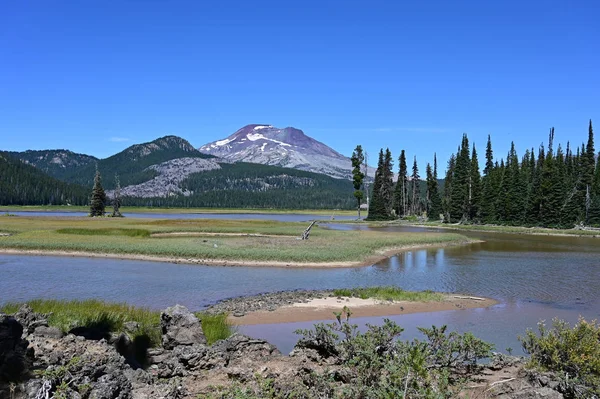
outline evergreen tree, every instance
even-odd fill
[[[115,174],[115,190],[114,190],[112,203],[113,207],[113,212],[111,216],[114,217],[123,217],[123,216],[120,211],[120,209],[122,202],[120,190],[121,190],[119,177],[118,174]]]
[[[480,213],[480,208],[482,196],[481,181],[481,175],[480,175],[478,159],[476,149],[474,143],[473,145],[471,158],[470,177],[469,209],[469,220],[475,220],[479,219]]]
[[[600,226],[600,153],[599,153],[596,160],[595,165],[595,170],[591,193],[591,199],[590,208],[588,214],[588,224],[595,226]]]
[[[412,169],[411,182],[412,189],[411,192],[411,213],[414,215],[418,215],[420,212],[420,179],[416,157],[415,155]]]
[[[542,171],[544,170],[545,154],[545,149],[543,143],[539,148],[537,161],[532,173],[530,195],[529,193],[526,216],[526,222],[530,225],[540,225],[541,223],[542,188]]]
[[[392,215],[393,203],[393,169],[392,156],[389,148],[386,148],[384,158],[384,162],[382,174],[382,179],[381,194],[387,215],[390,216]]]
[[[494,223],[496,214],[495,204],[498,193],[497,192],[498,188],[495,183],[494,178],[495,171],[493,159],[493,153],[491,139],[492,136],[488,135],[486,150],[486,161],[484,171],[484,175],[482,179],[482,201],[480,209],[481,220],[485,223]]]
[[[540,208],[540,221],[544,226],[553,227],[557,227],[561,226],[562,219],[565,215],[561,215],[561,211],[564,201],[562,184],[558,166],[557,160],[553,153],[554,128],[551,128],[549,138],[549,145],[541,176],[541,196],[542,200]]]
[[[406,215],[408,211],[407,204],[408,206],[408,175],[405,151],[401,149],[401,153],[399,159],[399,166],[398,177],[396,185],[394,191],[394,208],[398,217],[402,217]]]
[[[385,162],[383,149],[381,149],[379,153],[378,166],[375,174],[372,197],[369,206],[369,211],[367,220],[387,220],[391,217],[386,211],[386,206],[382,197],[383,176],[384,174]]]
[[[353,152],[351,159],[353,169],[352,171],[353,177],[354,197],[356,198],[357,202],[358,219],[360,219],[361,202],[363,197],[363,191],[361,190],[363,182],[365,176],[361,169],[364,161],[364,155],[363,150],[361,145],[358,145]]]
[[[106,201],[106,195],[102,186],[101,181],[101,177],[100,173],[97,168],[94,179],[94,184],[91,197],[90,204],[90,216],[103,216],[105,211]]]
[[[444,194],[442,202],[443,209],[444,215],[444,222],[449,223],[450,221],[450,211],[451,199],[453,184],[453,177],[455,172],[456,164],[456,158],[454,154],[452,154],[449,160],[445,178]]]
[[[456,158],[456,164],[452,182],[452,187],[451,191],[449,208],[450,222],[454,223],[464,221],[468,219],[469,211],[469,192],[470,170],[471,163],[470,158],[470,149],[468,139],[466,134],[464,133],[459,153]]]
[[[440,221],[440,215],[442,212],[442,206],[441,201],[438,190],[437,173],[437,159],[434,153],[434,165],[433,172],[430,165],[428,162],[426,169],[427,196],[426,199],[427,208],[426,210],[428,219],[434,221]]]

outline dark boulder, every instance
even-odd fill
[[[166,309],[161,315],[162,344],[165,349],[172,349],[180,345],[206,344],[206,339],[203,332],[200,320],[191,312],[185,307],[181,305],[176,305]]]

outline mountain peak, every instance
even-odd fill
[[[239,161],[293,168],[324,174],[338,178],[351,178],[351,160],[324,144],[306,135],[302,130],[292,127],[280,128],[265,124],[250,124],[241,128],[226,138],[209,143],[199,148],[199,151],[235,162]]]

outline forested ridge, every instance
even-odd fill
[[[83,187],[73,184],[66,183],[58,180],[47,175],[35,167],[27,164],[18,159],[13,158],[5,152],[0,152],[0,205],[42,205],[55,204],[64,205],[68,204],[75,205],[86,205],[88,202],[89,191]]]
[[[485,153],[485,166],[481,174],[479,167],[479,157],[476,147],[469,144],[468,136],[464,134],[456,154],[452,155],[448,161],[444,181],[444,191],[440,189],[437,177],[437,160],[434,155],[433,168],[428,162],[426,170],[426,195],[421,195],[417,182],[420,178],[415,158],[410,178],[404,150],[399,157],[399,176],[396,182],[392,181],[392,157],[389,149],[381,150],[369,210],[369,219],[391,219],[399,217],[427,215],[429,220],[443,220],[449,223],[478,223],[571,228],[578,224],[600,226],[600,162],[595,151],[593,127],[590,119],[587,140],[574,148],[569,142],[564,149],[561,144],[555,145],[554,128],[550,129],[547,143],[542,143],[537,150],[528,148],[520,158],[513,141],[506,157],[495,161],[491,136],[488,137]]]

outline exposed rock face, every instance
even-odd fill
[[[201,323],[199,319],[185,307],[181,305],[176,305],[166,309],[161,315],[162,342],[164,349],[172,349],[180,345],[206,344],[206,339],[202,330]]]
[[[227,138],[210,143],[199,148],[199,151],[232,161],[240,161],[292,168],[313,172],[325,174],[335,178],[352,179],[352,168],[350,158],[346,157],[324,144],[308,136],[301,130],[291,127],[281,129],[268,125],[251,124],[243,127]],[[369,176],[374,177],[374,170],[369,169]]]
[[[171,195],[190,195],[193,193],[181,189],[180,185],[190,174],[213,170],[222,169],[215,159],[211,159],[193,158],[190,157],[186,158],[178,158],[148,167],[147,169],[156,171],[159,175],[141,184],[131,185],[121,189],[121,196],[126,197],[141,197],[145,198],[160,197],[165,197]],[[114,191],[110,190],[106,195],[110,198],[114,195]]]

